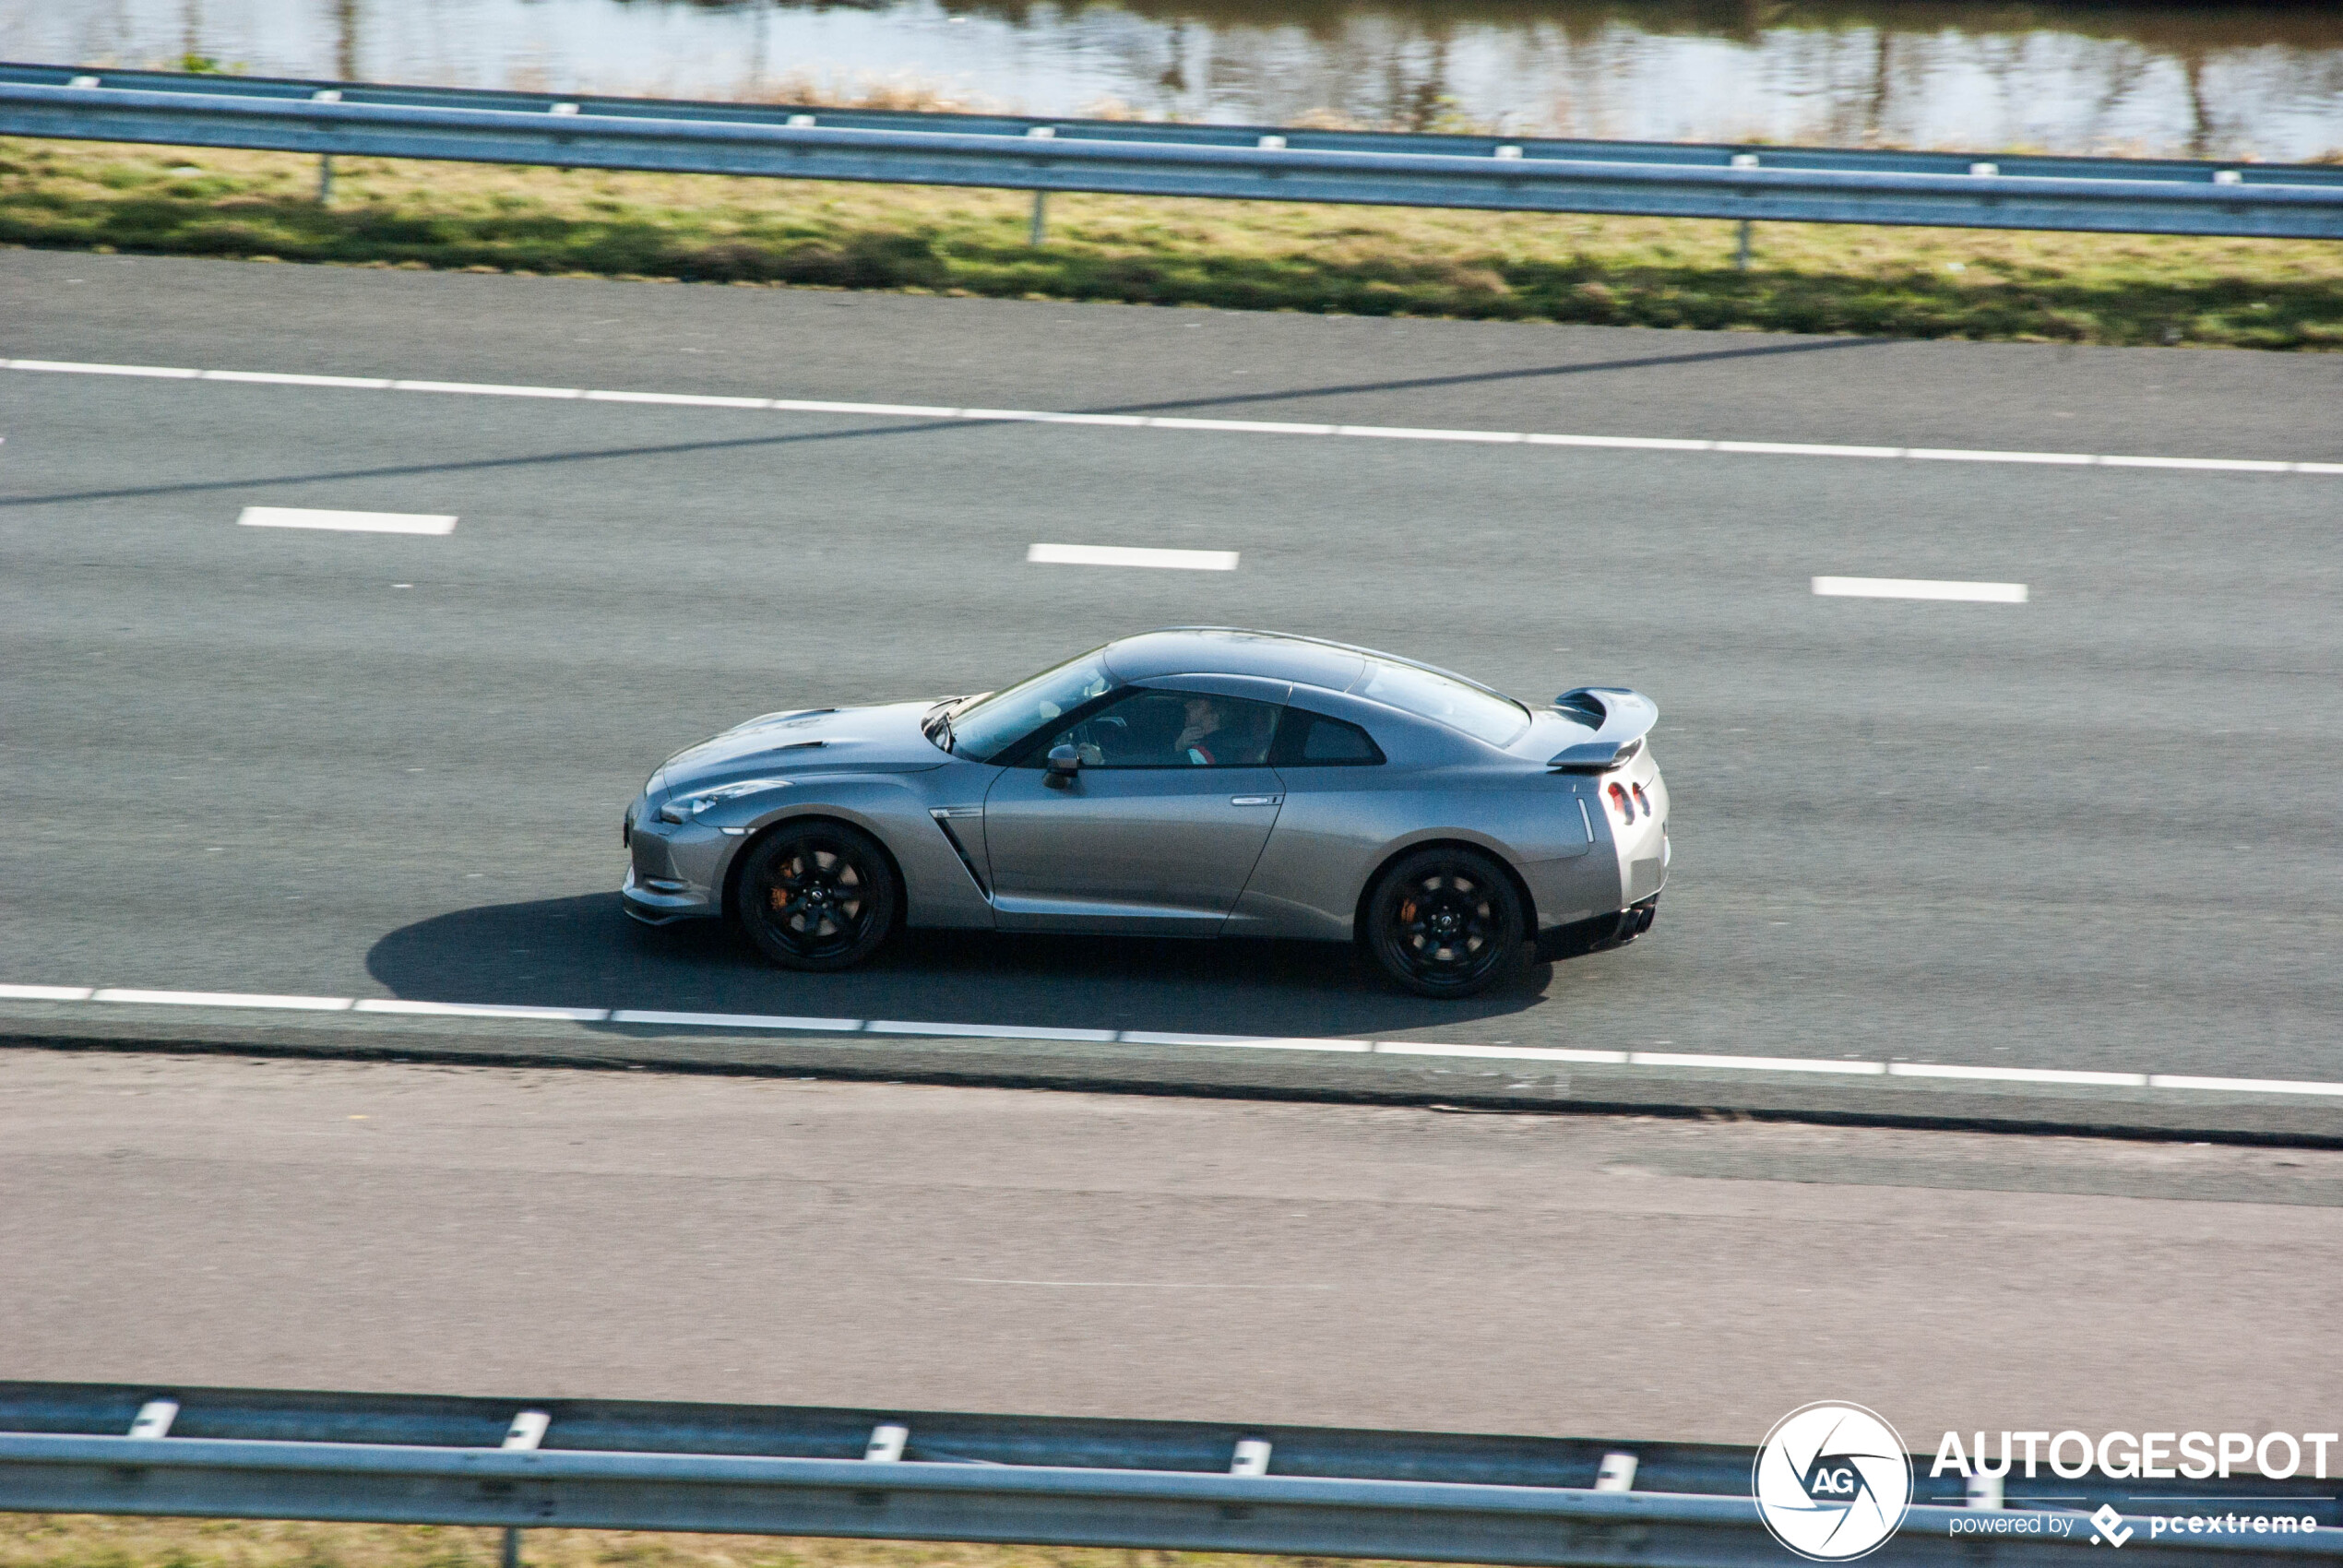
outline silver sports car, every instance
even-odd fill
[[[624,909],[641,921],[731,918],[774,963],[797,969],[840,969],[869,956],[898,925],[1044,932],[1359,941],[1399,986],[1427,996],[1463,997],[1484,988],[1528,953],[1552,959],[1629,943],[1651,925],[1669,861],[1667,791],[1645,742],[1657,706],[1625,688],[1577,688],[1536,709],[1461,676],[1401,658],[1312,638],[1235,629],[1183,627],[1119,639],[997,693],[920,702],[772,713],[667,758],[624,814]]]

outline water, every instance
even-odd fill
[[[0,0],[0,56],[17,60],[160,65],[193,53],[258,74],[711,98],[886,100],[915,106],[1248,123],[1330,122],[1420,129],[1483,126],[1516,135],[1883,145],[2297,160],[2343,152],[2343,5],[2004,5],[1891,0],[1871,5],[1740,0],[1137,0],[1094,4],[898,0],[834,5],[791,0]]]

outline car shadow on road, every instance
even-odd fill
[[[1350,946],[1313,943],[1004,935],[975,932],[902,931],[871,963],[843,974],[799,974],[770,967],[729,929],[706,921],[652,930],[627,919],[610,894],[482,907],[423,920],[386,935],[368,952],[368,972],[398,997],[411,1000],[1194,1033],[1328,1037],[1365,1036],[1510,1015],[1539,1004],[1552,967],[1531,965],[1486,993],[1460,1002],[1434,1002],[1397,992]]]

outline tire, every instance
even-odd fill
[[[1397,985],[1417,994],[1440,999],[1462,998],[1481,992],[1519,964],[1524,946],[1525,905],[1508,874],[1488,855],[1467,849],[1433,848],[1409,854],[1388,868],[1367,900],[1362,937],[1374,958]]]
[[[886,853],[869,835],[837,822],[813,821],[779,826],[755,845],[740,876],[737,910],[741,925],[753,943],[773,964],[796,970],[832,971],[850,968],[867,958],[891,934],[902,901],[899,882]]]

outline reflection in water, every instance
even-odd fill
[[[781,0],[0,0],[0,55],[16,59],[155,65],[196,54],[262,73],[723,98],[883,98],[920,104],[1233,122],[1352,124],[1636,139],[1763,140],[2303,159],[2343,148],[2343,8],[2331,4],[2024,6],[1905,0],[1866,5],[1728,0],[1124,0],[1118,4],[1029,4],[1010,0],[872,0],[849,6]]]

